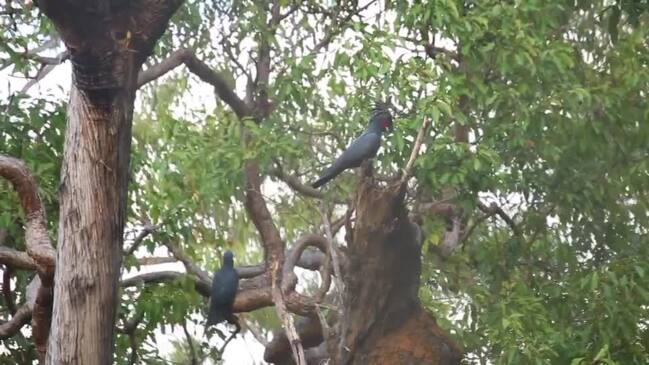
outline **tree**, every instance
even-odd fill
[[[7,7],[3,34],[5,66],[41,78],[52,65],[70,58],[74,80],[65,114],[60,97],[52,101],[15,96],[6,101],[0,153],[24,159],[0,158],[0,173],[16,187],[17,194],[1,194],[8,206],[18,207],[1,215],[4,241],[0,261],[5,267],[3,285],[6,321],[0,328],[14,359],[45,359],[50,363],[106,363],[148,361],[159,355],[145,345],[156,329],[201,320],[210,277],[225,246],[234,250],[239,264],[263,260],[262,264],[239,267],[242,282],[234,309],[247,313],[245,324],[276,330],[264,356],[273,363],[330,358],[333,363],[458,363],[463,352],[468,363],[644,363],[647,359],[646,301],[649,291],[646,271],[648,135],[646,16],[642,2],[546,2],[531,0],[508,4],[498,1],[354,2],[325,5],[318,2],[185,2],[68,2],[56,6],[40,0],[38,11]],[[361,128],[375,99],[390,99],[399,113],[397,128],[374,163],[364,165],[358,175],[345,174],[321,192],[307,185]],[[187,272],[158,271],[120,280],[120,270],[171,259],[182,263]],[[296,289],[295,265],[320,273],[320,285],[303,292]],[[44,57],[38,47],[54,36],[53,25],[67,48],[58,58]],[[212,86],[216,97],[213,108],[190,102],[202,84]],[[186,332],[191,360],[210,352]],[[141,257],[164,245],[173,258]],[[32,317],[32,346],[18,332]],[[58,231],[56,260],[49,240]],[[65,141],[60,135],[66,114]],[[134,119],[136,90],[140,91]]]

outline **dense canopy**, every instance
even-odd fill
[[[114,362],[187,363],[192,359],[221,359],[217,346],[203,338],[205,273],[214,272],[224,251],[233,250],[238,265],[257,265],[267,257],[266,238],[248,213],[246,161],[256,160],[264,200],[288,248],[311,232],[330,237],[345,251],[349,208],[355,204],[359,174],[347,171],[318,191],[308,186],[365,128],[376,100],[390,100],[395,118],[394,132],[385,135],[374,165],[377,184],[387,184],[405,168],[424,119],[431,120],[409,183],[405,201],[410,217],[421,226],[422,237],[419,299],[463,352],[466,364],[649,364],[649,11],[647,1],[438,0],[424,1],[189,1],[181,5],[140,73],[133,123],[128,202]],[[10,1],[0,6],[0,65],[3,89],[0,93],[0,154],[23,159],[37,180],[52,242],[56,247],[59,222],[59,192],[69,88],[67,73],[57,71],[69,64],[70,56],[50,20],[37,8]],[[10,255],[25,250],[26,216],[9,181],[0,178],[0,260],[3,276],[0,304],[0,363],[31,363],[39,357],[28,326],[10,336],[6,324],[27,300],[28,285],[34,276],[34,262],[20,266]],[[248,335],[268,346],[269,334],[287,322],[271,309],[269,300],[243,316]],[[299,274],[297,292],[316,295],[322,280],[312,269]],[[155,340],[175,339],[173,352],[160,352]],[[164,272],[153,279],[128,279],[149,272]],[[177,266],[161,268],[151,264],[174,261]]]

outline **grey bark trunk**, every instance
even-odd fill
[[[136,70],[132,70],[126,87],[109,91],[83,92],[73,85],[69,104],[60,190],[60,217],[52,324],[46,360],[46,364],[58,365],[67,364],[111,364],[114,347],[114,324],[116,313],[119,274],[122,256],[123,231],[125,222],[129,173],[132,115],[134,98]]]

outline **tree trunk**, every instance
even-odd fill
[[[167,26],[168,20],[180,5],[182,0],[144,0],[133,2],[108,2],[101,0],[71,0],[63,2],[43,0],[37,2],[42,11],[52,20],[65,44],[72,64],[73,80],[69,105],[59,195],[60,217],[51,329],[47,351],[46,364],[89,364],[96,365],[111,364],[114,350],[114,328],[118,299],[118,284],[122,255],[123,233],[126,217],[133,107],[139,70]]]
[[[118,282],[121,262],[122,236],[125,223],[131,137],[131,126],[136,74],[136,70],[129,70],[125,87],[109,92],[94,93],[80,90],[76,85],[72,87],[68,116],[60,190],[60,216],[58,256],[55,278],[53,317],[47,360],[47,364],[108,364],[112,363],[114,322],[116,313]]]
[[[345,300],[339,338],[329,340],[329,351],[335,364],[458,364],[461,358],[461,349],[449,339],[437,325],[433,316],[422,307],[418,298],[421,269],[421,234],[418,226],[409,221],[403,202],[403,190],[396,184],[383,188],[376,186],[371,178],[365,177],[359,187],[356,200],[356,220],[347,254],[349,259],[345,272]]]

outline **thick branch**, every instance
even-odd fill
[[[35,180],[25,164],[20,160],[8,156],[0,155],[0,175],[10,181],[17,192],[19,196],[23,210],[27,219],[25,237],[28,255],[37,263],[39,271],[44,283],[51,283],[54,270],[56,253],[50,242],[46,226],[45,210],[38,194],[38,188]]]
[[[305,196],[311,197],[319,199],[324,199],[325,195],[321,190],[315,189],[310,186],[304,184],[295,176],[287,174],[280,168],[272,168],[268,173],[273,176],[286,183],[290,188],[299,193]]]
[[[20,251],[4,246],[0,246],[0,264],[7,265],[17,269],[34,270],[36,269],[36,263],[27,253]]]
[[[156,272],[152,272],[140,274],[123,280],[121,281],[120,286],[124,288],[147,284],[165,283],[179,279],[187,275],[184,273],[173,271],[158,271]],[[205,297],[209,297],[210,282],[208,281],[202,280],[192,275],[188,276],[194,280],[197,292]]]
[[[28,289],[29,301],[31,305],[32,314],[33,340],[41,362],[45,357],[50,327],[53,296],[52,290],[55,265],[56,253],[50,242],[46,224],[45,210],[43,204],[38,195],[38,189],[35,180],[23,162],[17,159],[0,155],[0,175],[9,180],[18,194],[26,217],[25,241],[28,255],[34,260],[38,274],[32,281]]]
[[[326,258],[325,254],[317,250],[309,249],[305,249],[302,253],[295,265],[302,268],[310,270],[318,270],[323,264]],[[255,277],[265,273],[265,268],[263,264],[258,265],[237,266],[236,269],[241,279],[245,279]],[[287,255],[291,255],[291,252],[297,248],[293,246],[287,251]]]
[[[216,92],[221,99],[232,108],[235,113],[239,118],[243,118],[252,114],[252,110],[234,91],[222,75],[214,71],[207,65],[198,59],[192,51],[187,49],[182,49],[172,53],[169,57],[158,64],[152,66],[141,72],[138,78],[138,88],[158,78],[182,64],[185,64],[188,69],[203,81],[213,86]]]
[[[300,337],[305,348],[316,346],[324,340],[321,325],[317,316],[313,315],[308,317],[302,317],[296,321],[296,329]],[[277,364],[280,363],[285,363],[290,357],[290,345],[289,340],[284,332],[280,330],[274,332],[272,341],[266,346],[264,353],[264,361]]]
[[[199,267],[186,255],[178,245],[168,240],[164,242],[165,245],[176,259],[182,262],[186,269],[188,273],[196,275],[200,280],[208,283],[211,282],[210,275]]]
[[[137,259],[138,264],[144,266],[151,265],[155,265],[167,263],[174,263],[178,261],[176,258],[172,257],[143,257]]]

